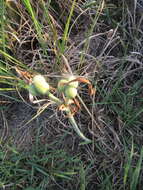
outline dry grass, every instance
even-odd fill
[[[1,113],[0,126],[0,145],[2,149],[0,153],[2,176],[0,183],[0,188],[5,189],[26,189],[27,187],[43,189],[65,189],[69,190],[74,188],[83,190],[88,189],[141,189],[143,171],[142,164],[142,141],[143,137],[142,124],[142,115],[143,111],[142,104],[143,100],[142,83],[142,55],[143,51],[142,40],[142,34],[143,30],[142,25],[142,3],[134,1],[132,5],[126,1],[95,1],[79,0],[73,5],[73,1],[54,0],[49,6],[48,1],[31,1],[31,7],[29,7],[29,1],[24,1],[16,0],[16,4],[12,1],[8,2],[10,7],[6,7],[4,14],[6,18],[1,21],[1,36],[0,40],[1,54],[1,63],[7,66],[8,71],[3,74],[0,67],[0,76],[6,76],[15,77],[15,80],[0,77],[0,81],[3,85],[0,92],[3,101],[11,101],[6,104],[2,103],[0,109]],[[33,73],[38,72],[48,77],[51,84],[56,87],[57,81],[65,71],[72,72],[78,76],[83,76],[89,79],[96,88],[96,94],[92,97],[89,96],[86,85],[81,84],[80,89],[81,105],[82,109],[75,116],[76,120],[84,134],[89,138],[92,139],[92,143],[88,145],[81,145],[80,141],[70,126],[63,112],[58,111],[56,106],[52,105],[48,106],[45,102],[38,105],[34,105],[29,102],[27,91],[21,88],[23,84],[21,80],[17,83],[16,76],[19,77],[15,71],[14,66],[20,63],[22,69]],[[71,19],[68,26],[69,15],[71,12],[72,5],[74,7]],[[43,112],[34,119],[37,111],[43,109]],[[11,93],[4,88],[15,88]],[[13,59],[7,56],[7,53],[20,62],[16,62]],[[48,151],[52,160],[48,162]],[[24,151],[28,154],[26,158],[21,151]],[[60,158],[58,150],[63,151]],[[13,159],[18,160],[14,166]],[[10,164],[6,167],[8,159]],[[29,152],[33,151],[33,157]],[[42,160],[42,158],[47,158],[47,160]],[[62,167],[59,165],[63,163]],[[35,171],[40,175],[38,176]]]

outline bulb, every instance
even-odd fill
[[[31,95],[32,94],[33,96],[37,96],[38,94],[38,93],[34,85],[32,84],[31,83],[28,87],[28,89]]]
[[[78,81],[74,81],[74,82],[69,83],[69,85],[75,88],[77,88],[79,84]],[[72,80],[76,79],[76,77],[72,75],[68,77],[68,81],[72,81]]]
[[[67,86],[69,87],[66,87],[65,91],[65,95],[67,98],[72,99],[76,97],[77,93],[77,89],[71,86]]]
[[[66,85],[65,84],[69,81],[65,79],[61,79],[58,83],[58,89],[61,93],[62,92],[65,90]]]
[[[35,77],[34,75],[33,82],[33,83],[36,89],[39,93],[44,95],[45,94],[49,91],[49,85],[46,81],[44,77],[41,75],[36,75]]]

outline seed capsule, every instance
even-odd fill
[[[67,98],[72,99],[76,97],[77,93],[77,89],[71,86],[67,86],[69,87],[66,87],[65,91],[65,95]]]
[[[41,75],[36,75],[35,77],[34,75],[33,82],[33,83],[36,89],[39,93],[44,95],[45,94],[49,91],[49,85],[46,81],[44,77]]]
[[[32,84],[28,86],[28,89],[31,95],[32,94],[33,96],[37,96],[38,94],[38,93],[34,85]]]
[[[58,84],[58,89],[60,92],[64,92],[66,85],[65,84],[69,81],[65,79],[61,79]]]
[[[74,82],[69,83],[69,85],[75,88],[77,88],[79,84],[78,81],[74,81]],[[72,75],[68,78],[68,81],[71,81],[76,79],[76,77]]]

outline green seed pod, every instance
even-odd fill
[[[45,94],[49,91],[49,87],[50,88],[48,83],[46,82],[45,78],[41,75],[36,75],[35,77],[34,75],[33,82],[33,83],[36,89],[39,93],[44,95]]]
[[[61,79],[58,83],[58,89],[60,92],[64,92],[66,85],[65,84],[69,81],[65,79]]]
[[[65,96],[70,99],[72,99],[76,97],[77,93],[77,89],[71,86],[67,86],[65,90]]]
[[[79,84],[78,81],[74,81],[74,82],[69,83],[69,85],[75,88],[77,88]],[[72,75],[70,77],[69,75],[68,81],[72,81],[72,80],[76,79],[76,77]]]
[[[32,94],[33,96],[37,96],[38,94],[38,93],[34,85],[32,84],[28,86],[28,89],[31,95]]]

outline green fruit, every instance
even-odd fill
[[[33,96],[37,96],[38,94],[38,93],[34,85],[32,84],[28,86],[28,89],[31,95],[32,94]]]
[[[58,83],[58,89],[60,92],[64,92],[66,85],[65,84],[69,81],[65,79],[61,79]]]
[[[77,82],[79,81],[76,81],[69,83],[69,85],[75,88],[77,88],[79,83]],[[68,81],[72,81],[72,80],[76,79],[76,77],[72,75],[70,77],[69,75]]]
[[[77,89],[71,86],[67,86],[65,90],[65,96],[70,99],[72,99],[76,97],[77,93]]]
[[[41,75],[36,75],[35,77],[34,75],[33,82],[33,83],[36,89],[39,93],[44,95],[45,94],[49,91],[49,87],[50,88],[48,83],[46,82],[45,78]]]

